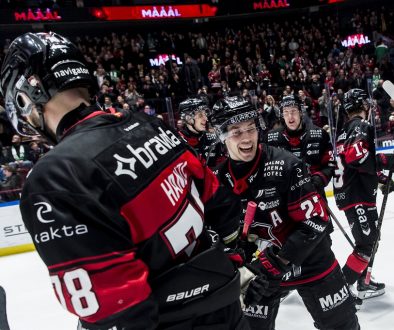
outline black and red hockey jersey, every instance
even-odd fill
[[[230,188],[241,199],[245,213],[248,201],[254,201],[257,205],[256,213],[249,231],[250,237],[257,236],[257,244],[260,251],[271,243],[280,247],[279,255],[294,264],[293,271],[285,275],[286,280],[281,285],[288,286],[311,282],[322,278],[332,271],[338,263],[330,247],[327,233],[328,217],[321,201],[322,197],[317,193],[312,183],[306,166],[302,161],[287,151],[262,144],[254,160],[246,163],[229,160],[221,164],[214,171],[220,181]]]
[[[225,158],[225,152],[222,144],[218,143],[218,139],[215,133],[211,132],[203,132],[196,134],[191,131],[186,127],[184,129],[179,131],[180,136],[196,151],[200,158],[202,162],[211,168],[216,166],[222,162]]]
[[[337,166],[333,179],[335,199],[339,209],[345,210],[359,204],[370,206],[375,206],[378,181],[375,152],[374,135],[374,130],[372,125],[367,121],[357,116],[347,122],[337,137]]]
[[[282,148],[290,152],[307,163],[310,167],[310,171],[312,175],[318,175],[323,181],[327,185],[331,180],[334,170],[332,155],[332,147],[328,133],[321,128],[314,125],[305,129],[305,123],[302,129],[296,132],[289,133],[284,126],[283,127],[270,131],[263,136],[262,142],[272,146]]]
[[[106,329],[115,326],[120,329],[152,329],[157,327],[158,320],[167,313],[187,315],[189,306],[203,298],[205,311],[216,304],[215,293],[229,285],[226,305],[238,299],[239,280],[232,264],[222,252],[213,248],[206,230],[207,223],[223,237],[234,235],[238,231],[240,206],[221,189],[215,175],[196,158],[179,136],[157,119],[143,114],[120,113],[110,114],[82,106],[64,116],[59,125],[58,134],[61,138],[59,144],[39,161],[29,176],[23,190],[20,206],[23,220],[41,257],[47,266],[57,298],[66,309],[80,317],[84,328],[92,324]],[[190,263],[200,265],[191,271]]]

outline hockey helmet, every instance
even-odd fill
[[[37,135],[38,131],[28,123],[26,117],[31,114],[33,107],[40,109],[58,92],[77,87],[88,87],[92,96],[95,91],[97,85],[91,75],[78,48],[67,39],[55,33],[27,33],[15,39],[10,45],[1,69],[0,90],[4,97],[7,116],[18,133],[22,135]]]
[[[196,112],[200,111],[204,111],[208,112],[209,110],[208,103],[203,100],[199,98],[189,98],[184,101],[183,101],[179,104],[179,108],[180,118],[184,121],[189,124],[194,124],[194,116]]]
[[[301,102],[298,96],[293,95],[289,95],[283,97],[279,105],[280,115],[280,117],[283,121],[283,109],[286,107],[296,107],[299,111],[302,117],[302,111]]]
[[[265,124],[263,119],[258,112],[254,106],[246,99],[240,96],[234,96],[232,97],[228,97],[221,99],[215,103],[209,116],[209,120],[212,125],[215,129],[215,131],[219,138],[222,143],[228,136],[227,127],[230,125],[246,121],[253,119],[256,123],[256,127],[260,130],[265,130]]]
[[[362,108],[362,106],[368,102],[368,94],[363,89],[359,89],[355,88],[350,90],[344,94],[343,102],[343,106],[346,113],[359,112]]]

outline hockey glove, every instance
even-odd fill
[[[320,190],[324,190],[325,184],[322,178],[318,175],[313,175],[311,178],[311,180],[314,186],[318,191]]]
[[[243,250],[238,248],[236,249],[232,249],[228,247],[226,247],[225,246],[224,251],[227,256],[237,268],[238,268],[242,267],[245,263],[246,262],[246,258],[245,254]]]
[[[391,180],[389,193],[392,193],[390,192],[394,191],[394,181],[391,179],[387,178],[389,177],[385,175],[381,172],[378,172],[378,178],[379,184],[378,186],[382,193],[385,193],[386,190],[386,186],[390,181]]]
[[[245,258],[245,262],[250,263],[254,256],[254,252],[255,253],[257,249],[257,245],[253,242],[248,241],[244,240],[239,240],[237,243],[237,250],[241,250],[244,252]]]
[[[275,295],[279,290],[283,275],[291,269],[291,265],[285,265],[276,255],[279,250],[276,246],[271,245],[259,254],[258,258],[251,263],[249,267],[254,273],[258,274],[257,278],[261,281],[254,286],[252,285],[250,290],[253,290],[257,287],[262,290],[261,295],[265,297],[269,297]],[[268,285],[261,285],[267,280]],[[249,297],[248,296],[248,290],[245,297]],[[252,280],[251,284],[254,282]]]
[[[243,301],[244,304],[250,306],[254,306],[258,304],[266,295],[267,290],[269,290],[270,283],[267,279],[267,278],[264,274],[260,274],[250,281],[245,294]]]

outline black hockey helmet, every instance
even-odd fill
[[[183,101],[179,104],[179,108],[180,118],[186,122],[186,123],[190,124],[190,121],[193,125],[194,116],[196,112],[200,111],[204,111],[208,112],[210,110],[206,101],[200,98],[189,98],[184,101]]]
[[[362,89],[358,89],[356,88],[350,90],[344,94],[343,102],[343,106],[346,113],[359,112],[362,110],[362,106],[367,103],[368,103],[368,96],[367,92]]]
[[[93,96],[97,85],[84,62],[83,56],[76,46],[67,39],[55,33],[27,33],[15,39],[10,45],[1,69],[0,90],[4,97],[6,111],[9,119],[18,133],[22,135],[37,135],[39,130],[43,134],[44,126],[37,130],[30,125],[26,119],[34,107],[40,112],[45,104],[58,92],[77,87],[87,87]]]
[[[240,96],[234,96],[232,97],[226,97],[217,101],[214,105],[210,114],[208,118],[210,122],[215,129],[216,133],[221,141],[222,143],[228,136],[227,131],[227,127],[230,125],[246,121],[253,119],[256,121],[256,127],[260,130],[265,130],[265,124],[263,119],[260,115],[256,109],[247,99]]]
[[[287,95],[289,96],[284,96],[279,104],[280,116],[280,117],[283,121],[283,109],[286,107],[297,107],[300,112],[300,113],[302,117],[302,112],[301,101],[298,96],[294,95]]]

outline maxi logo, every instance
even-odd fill
[[[340,289],[340,291],[333,294],[332,295],[330,294],[324,297],[319,298],[319,300],[321,307],[324,312],[327,311],[331,310],[337,306],[340,305],[349,298],[349,294],[348,290],[346,286],[342,286],[344,287]]]
[[[66,225],[60,226],[50,225],[43,231],[39,233],[35,234],[33,238],[36,244],[46,243],[53,240],[70,238],[71,237],[81,235],[88,233],[88,229],[86,225],[82,224],[74,225]],[[36,212],[37,218],[41,223],[46,224],[51,224],[56,221],[51,215],[52,211],[52,207],[49,203],[43,202],[39,202],[34,204],[34,206],[39,206]],[[46,214],[48,216],[48,220],[43,218],[42,214]]]
[[[120,156],[118,153],[113,156],[117,161],[117,167],[114,174],[118,176],[123,175],[128,175],[134,180],[138,178],[136,167],[138,164],[148,170],[158,159],[158,156],[167,154],[171,150],[180,144],[182,142],[169,130],[165,131],[161,128],[159,128],[160,133],[147,141],[142,146],[134,147],[128,144],[126,146],[132,157],[128,158]],[[127,164],[129,168],[123,166]]]
[[[243,307],[243,311],[246,316],[261,318],[266,319],[268,316],[268,306],[264,305],[257,305],[253,306],[247,306]]]

